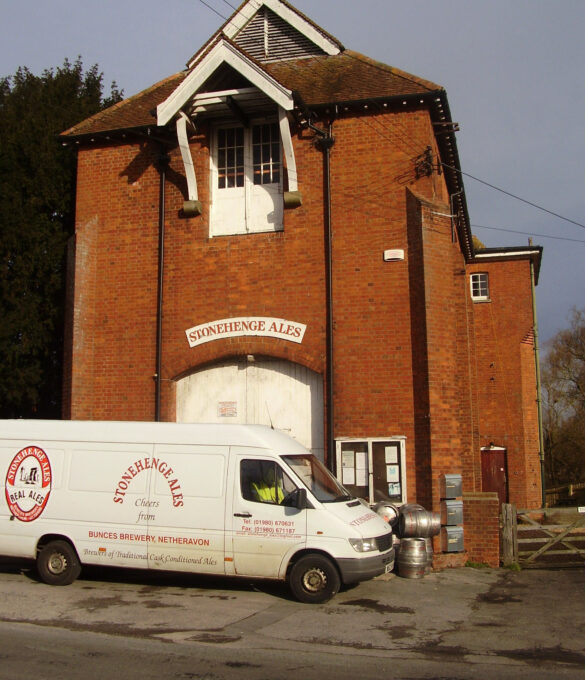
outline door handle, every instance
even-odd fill
[[[252,517],[252,514],[248,512],[243,512],[245,513],[234,513],[234,516],[237,517],[248,518]]]

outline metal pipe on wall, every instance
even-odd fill
[[[324,192],[326,244],[326,296],[327,318],[327,395],[328,464],[331,470],[336,474],[336,458],[334,432],[334,402],[333,337],[333,301],[332,250],[331,185],[331,149],[336,141],[333,135],[333,126],[330,122],[326,133],[310,126],[321,135],[318,144],[324,155]]]
[[[161,390],[162,350],[163,293],[164,271],[165,220],[165,194],[166,172],[170,159],[166,153],[161,153],[157,161],[157,166],[159,173],[159,208],[158,231],[158,275],[157,308],[156,349],[155,386],[155,422],[161,421]]]
[[[539,337],[535,291],[535,284],[534,263],[531,258],[530,262],[531,288],[534,334],[535,369],[536,373],[537,407],[538,421],[539,445],[539,451],[541,475],[542,508],[546,506],[545,462],[543,429],[542,406],[542,394],[539,345]]]

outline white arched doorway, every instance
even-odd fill
[[[323,461],[324,457],[323,404],[323,381],[320,375],[307,368],[289,361],[266,358],[247,357],[240,360],[234,359],[207,367],[177,381],[176,406],[177,422],[239,423],[272,425],[276,429],[284,431],[308,448]]]

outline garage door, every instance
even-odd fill
[[[320,375],[300,365],[283,360],[259,359],[224,362],[198,371],[178,381],[177,386],[177,421],[183,422],[241,423],[273,425],[275,429],[284,431],[311,450],[322,460],[324,455],[323,414],[323,383]]]

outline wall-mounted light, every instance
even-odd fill
[[[385,250],[383,254],[384,261],[387,262],[399,261],[403,261],[405,256],[403,249],[392,249],[390,250]]]

